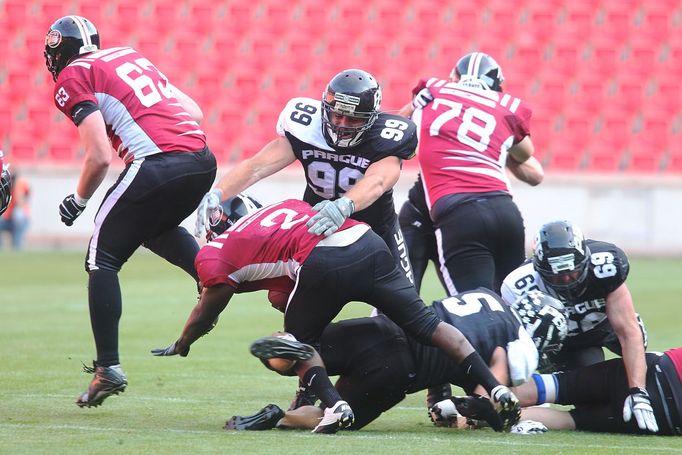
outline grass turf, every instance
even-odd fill
[[[181,272],[151,254],[137,253],[121,273],[124,306],[121,324],[121,359],[130,384],[125,394],[108,398],[100,408],[80,409],[74,405],[75,397],[86,388],[90,375],[80,374],[81,362],[90,363],[94,353],[87,308],[87,281],[81,253],[1,252],[0,263],[0,453],[161,453],[368,453],[376,454],[460,452],[493,453],[666,453],[682,451],[682,438],[645,437],[567,432],[552,432],[538,436],[499,435],[490,430],[468,431],[449,431],[433,427],[426,416],[423,393],[415,393],[360,432],[343,432],[333,436],[314,435],[304,431],[227,432],[221,427],[232,414],[250,414],[271,402],[286,408],[296,386],[295,378],[283,378],[267,370],[248,353],[249,342],[281,327],[282,316],[270,307],[263,292],[236,296],[223,314],[216,330],[194,344],[188,358],[154,358],[148,350],[167,345],[176,339],[196,299],[191,281]],[[682,259],[633,259],[628,285],[649,330],[650,350],[681,346],[678,300],[682,292]],[[429,302],[442,294],[432,272],[427,275],[422,296]],[[367,316],[370,308],[362,304],[350,304],[341,317]]]

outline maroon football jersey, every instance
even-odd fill
[[[500,191],[509,192],[510,188],[505,166],[509,148],[530,134],[529,128],[531,109],[519,99],[505,93],[469,87],[442,79],[431,78],[421,80],[413,90],[415,94],[424,87],[428,87],[435,99],[424,108],[416,110],[413,117],[419,128],[419,140],[418,157],[430,207],[440,198],[446,195],[458,193],[474,193]]]
[[[206,144],[205,135],[199,126],[184,109],[181,104],[173,94],[173,90],[165,76],[148,60],[130,47],[117,47],[87,54],[72,61],[59,75],[54,88],[55,105],[71,119],[74,106],[84,101],[91,101],[97,104],[103,116],[112,145],[126,163],[138,158],[165,152],[189,152],[202,150]]]
[[[308,203],[298,200],[286,200],[279,203],[265,207],[240,220],[224,233],[205,245],[200,251],[195,261],[195,265],[202,285],[209,287],[219,284],[228,284],[236,288],[236,292],[244,292],[267,289],[280,292],[289,293],[293,288],[299,268],[314,248],[320,244],[335,246],[342,246],[352,243],[369,229],[368,225],[348,218],[337,232],[326,238],[308,233],[306,222],[315,214]]]

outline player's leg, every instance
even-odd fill
[[[199,279],[194,265],[194,261],[200,249],[196,239],[183,226],[175,226],[155,237],[144,242],[143,246],[147,248],[170,263],[182,269],[188,274],[198,283]]]
[[[414,279],[409,250],[399,223],[398,218],[395,214],[393,218],[390,222],[383,230],[377,232],[384,241],[390,250],[393,261],[398,269],[402,272],[409,281],[414,284]]]
[[[525,231],[523,218],[517,206],[510,197],[502,196],[488,199],[489,210],[485,212],[489,218],[489,225],[492,231],[492,245],[495,264],[494,286],[493,291],[499,293],[500,287],[505,277],[523,263],[525,259]]]
[[[414,284],[418,291],[420,290],[423,277],[428,265],[429,260],[432,256],[431,251],[432,245],[431,241],[435,241],[431,220],[425,220],[423,215],[413,206],[411,202],[406,201],[401,208],[399,215],[399,223],[409,255],[414,280]]]

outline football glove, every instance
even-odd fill
[[[433,424],[438,427],[451,427],[456,428],[458,425],[457,419],[460,415],[452,399],[447,399],[439,402],[429,408],[428,413]]]
[[[644,389],[637,387],[630,388],[629,394],[625,400],[623,410],[623,420],[628,423],[634,415],[638,427],[642,430],[647,430],[653,433],[658,432],[658,427],[654,413],[651,404],[648,392]]]
[[[499,416],[502,422],[503,431],[507,432],[511,431],[511,427],[519,422],[521,414],[519,401],[509,388],[503,385],[497,385],[491,392],[492,401]]]
[[[60,205],[59,212],[62,222],[67,226],[71,226],[76,219],[80,216],[86,207],[88,199],[81,198],[75,194],[71,194],[65,198]]]
[[[418,92],[414,97],[412,101],[412,105],[415,110],[426,107],[434,98],[428,88],[424,88]]]
[[[318,212],[307,222],[308,232],[314,235],[323,235],[327,237],[337,231],[344,222],[354,211],[354,204],[352,200],[344,196],[333,201],[327,200],[322,201],[315,205],[312,210]]]
[[[524,420],[511,427],[511,433],[516,434],[528,435],[545,433],[549,430],[543,423],[531,420]]]
[[[197,209],[197,216],[195,226],[195,237],[200,238],[208,231],[208,221],[212,213],[220,204],[222,195],[222,191],[218,189],[214,189],[204,195]]]
[[[169,356],[180,355],[181,357],[185,357],[188,355],[190,348],[188,347],[184,349],[179,351],[176,345],[177,341],[172,343],[172,344],[165,348],[156,348],[151,350],[152,355],[157,356]]]

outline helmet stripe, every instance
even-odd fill
[[[92,44],[90,33],[88,31],[87,26],[81,17],[73,15],[74,16],[69,16],[72,18],[79,29],[84,45],[84,46],[88,46]]]
[[[478,78],[479,76],[480,66],[484,56],[484,54],[480,52],[475,52],[473,57],[472,58],[473,62],[473,66],[472,70],[470,74],[475,77]]]

